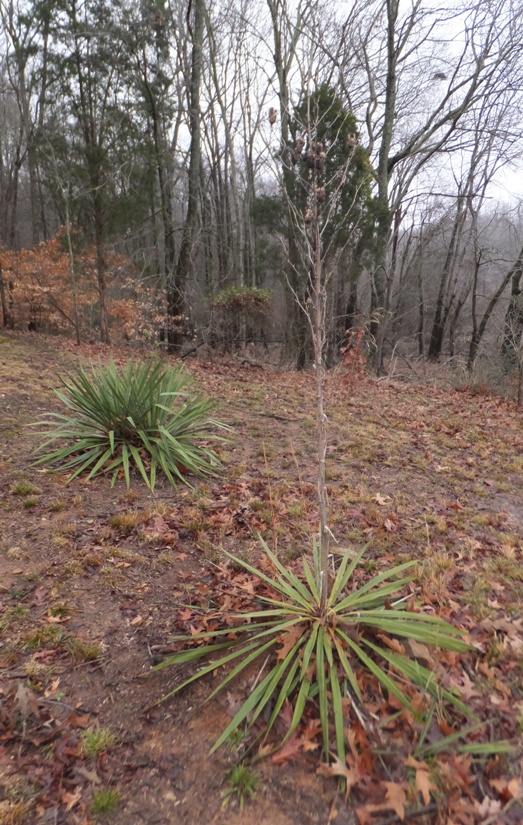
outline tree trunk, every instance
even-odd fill
[[[158,181],[158,186],[160,198],[160,210],[161,230],[163,237],[163,274],[165,279],[167,295],[167,301],[169,301],[169,294],[173,281],[176,262],[176,248],[169,174],[169,170],[166,163],[167,147],[155,96],[147,82],[145,86],[148,95],[154,147],[154,159]],[[154,190],[151,196],[154,203]]]
[[[509,283],[511,278],[515,278],[523,272],[523,248],[522,246],[516,262],[506,274],[503,280],[494,295],[490,301],[479,325],[477,323],[475,312],[473,318],[473,331],[470,344],[467,368],[470,373],[472,371],[482,339],[491,316],[498,302]],[[475,304],[476,287],[474,288],[473,297],[474,306]]]
[[[306,299],[309,287],[310,273],[305,274],[305,284],[301,275],[301,264],[298,252],[296,233],[296,217],[293,209],[295,178],[291,160],[290,135],[290,103],[288,78],[301,32],[302,19],[299,14],[294,25],[290,23],[284,4],[279,0],[267,0],[272,22],[274,50],[274,63],[278,81],[278,92],[280,107],[281,136],[280,155],[283,188],[287,213],[287,265],[285,274],[289,291],[289,301],[287,307],[287,321],[284,345],[287,354],[294,358],[297,369],[302,369],[306,366],[311,348],[310,329],[308,319],[302,308]],[[288,24],[288,31],[284,31],[284,23]]]
[[[466,215],[463,196],[459,196],[451,236],[444,264],[437,297],[436,307],[429,345],[428,358],[433,361],[437,361],[441,354],[446,324],[450,307],[446,303],[448,286],[452,273],[460,240],[462,230]]]
[[[238,179],[239,179],[234,145],[227,108],[220,86],[217,67],[216,52],[216,45],[212,27],[212,23],[207,14],[207,30],[210,47],[210,59],[216,98],[221,114],[221,124],[225,141],[224,149],[226,158],[226,163],[230,165],[230,174],[226,173],[231,185],[226,187],[227,198],[225,205],[230,228],[229,235],[233,280],[241,286],[245,285],[243,257],[244,253],[244,235],[243,212],[241,203]]]
[[[81,344],[80,324],[78,306],[78,295],[76,271],[75,261],[71,235],[71,228],[69,202],[70,194],[70,185],[68,181],[67,189],[64,192],[65,201],[66,223],[66,233],[72,293],[73,299],[73,309],[76,340],[77,345]]]
[[[100,339],[102,343],[106,344],[110,343],[109,329],[106,296],[106,266],[104,250],[104,214],[103,205],[101,201],[101,194],[99,186],[96,186],[93,193],[95,239],[96,255],[97,278],[99,311],[99,319]]]
[[[393,135],[397,92],[397,49],[395,39],[395,31],[399,8],[399,0],[387,0],[387,70],[382,137],[378,156],[377,189],[378,217],[376,222],[374,268],[372,275],[372,283],[370,337],[374,351],[374,364],[377,375],[383,374],[384,364],[384,353],[383,348],[386,329],[387,315],[390,309],[388,302],[392,274],[390,270],[389,251],[389,242],[392,223],[392,217],[389,203],[390,165],[389,161]]]
[[[12,328],[13,324],[9,310],[5,292],[5,284],[3,278],[2,265],[0,260],[0,304],[2,308],[2,313],[3,319],[2,324],[4,328]]]
[[[523,330],[523,308],[522,291],[520,286],[523,273],[523,261],[520,258],[512,271],[511,280],[511,296],[507,312],[505,317],[503,339],[501,349],[501,353],[508,364],[517,362]]]
[[[198,208],[200,177],[201,153],[200,102],[205,14],[205,0],[194,0],[194,16],[192,38],[192,53],[191,76],[189,94],[189,121],[191,141],[190,145],[188,179],[188,205],[174,281],[168,292],[168,352],[180,352],[183,343],[186,305],[186,294],[187,284],[192,268],[192,250],[195,230],[198,222]]]

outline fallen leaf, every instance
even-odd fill
[[[425,645],[412,639],[406,640],[406,649],[410,650],[411,656],[422,665],[426,667],[430,667],[433,661],[433,657]]]
[[[406,651],[404,645],[397,639],[389,637],[382,633],[377,633],[378,637],[387,647],[401,655],[405,655]]]
[[[279,636],[277,640],[282,646],[277,651],[277,660],[284,660],[292,649],[300,639],[303,633],[303,626],[299,624],[293,626]]]
[[[413,756],[409,756],[408,758],[404,760],[404,764],[408,767],[411,767],[417,770],[420,769],[428,769],[428,766],[426,762],[416,760]]]
[[[49,595],[49,590],[42,586],[35,589],[33,596],[33,604],[43,604],[47,599]],[[15,572],[17,571],[12,571]]]
[[[341,777],[346,780],[346,787],[345,798],[347,799],[351,790],[358,782],[358,777],[354,771],[345,764],[336,756],[331,764],[323,763],[319,766],[316,772],[317,774],[326,778],[337,777]]]
[[[443,719],[438,721],[438,726],[443,735],[446,737],[457,733],[457,729],[449,724]]]
[[[39,719],[40,715],[38,708],[38,699],[35,693],[27,687],[21,682],[19,682],[17,688],[14,701],[17,706],[20,713],[23,717],[33,716]]]
[[[501,801],[492,799],[486,795],[481,802],[477,807],[477,811],[480,817],[484,819],[489,819],[499,813],[502,807]]]
[[[403,821],[405,817],[405,810],[406,794],[403,784],[390,782],[384,782],[387,789],[386,797],[386,801],[391,809],[394,810],[399,819]]]
[[[495,789],[505,804],[510,798],[517,799],[521,799],[521,781],[516,777],[508,781],[506,778],[492,779],[489,780],[489,784]]]
[[[374,500],[381,506],[385,506],[390,499],[390,497],[388,496],[384,496],[378,492],[374,497]]]
[[[74,709],[67,719],[67,723],[72,727],[84,728],[88,727],[90,720],[90,715],[88,714],[79,715]]]
[[[383,782],[386,787],[386,799],[383,803],[367,805],[362,810],[371,814],[387,810],[393,810],[401,821],[405,820],[406,783]],[[359,816],[360,822],[364,821]]]
[[[289,738],[277,752],[273,755],[271,760],[274,764],[279,765],[285,764],[287,762],[296,759],[301,748],[302,744],[296,733]]]
[[[304,750],[308,741],[315,740],[317,736],[321,733],[321,725],[318,719],[309,718],[306,724],[301,731],[301,737],[304,741]],[[314,742],[315,746],[319,743],[315,743]]]
[[[89,770],[82,766],[74,766],[74,772],[84,778],[88,781],[94,784],[101,784],[101,780],[96,771],[97,770]]]
[[[54,679],[47,689],[44,692],[44,696],[47,698],[53,695],[57,690],[60,683],[60,677]]]
[[[386,531],[389,532],[396,532],[398,528],[398,526],[396,522],[391,519],[393,518],[388,518],[384,521],[383,525]]]
[[[369,810],[367,806],[363,806],[356,809],[356,814],[358,818],[359,825],[372,825],[373,819],[372,811]]]
[[[305,739],[304,741],[303,739],[303,751],[306,752],[317,750],[320,746],[319,742],[314,741],[309,739]]]
[[[421,769],[417,769],[416,772],[415,786],[416,790],[422,794],[423,800],[425,805],[428,805],[430,801],[430,792],[436,790],[436,786],[430,779],[428,771]]]
[[[152,525],[151,532],[160,534],[164,532],[168,532],[170,528],[162,516],[158,514],[155,518]]]
[[[460,692],[463,699],[467,700],[475,696],[481,696],[481,693],[477,690],[475,688],[467,673],[464,671],[461,675],[458,683],[458,687]]]
[[[69,812],[71,809],[77,805],[81,798],[82,790],[79,786],[74,793],[70,793],[65,790],[62,797],[62,801],[66,803],[65,813]]]
[[[60,653],[60,649],[44,649],[33,654],[33,659],[47,664],[53,661]]]
[[[448,472],[452,470],[452,468],[451,467],[439,464],[434,464],[434,469],[436,473]]]

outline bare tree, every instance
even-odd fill
[[[53,45],[52,60],[55,82],[54,89],[60,100],[54,111],[60,111],[62,129],[71,117],[78,123],[67,148],[75,154],[79,162],[79,172],[84,181],[84,193],[95,243],[100,337],[102,342],[109,343],[109,329],[107,305],[107,270],[105,253],[110,191],[114,173],[110,157],[109,148],[118,135],[119,114],[115,102],[121,89],[123,61],[123,43],[115,35],[115,21],[112,15],[113,9],[106,9],[89,4],[79,5],[77,0],[69,0],[60,16],[52,24]]]
[[[291,103],[290,82],[296,59],[298,44],[310,12],[310,6],[303,0],[292,10],[285,0],[267,0],[272,25],[273,51],[277,93],[279,101],[280,145],[278,150],[281,162],[283,190],[287,207],[287,267],[286,276],[292,292],[296,295],[299,291],[299,283],[296,276],[299,271],[297,243],[297,231],[294,212],[288,206],[293,199],[295,181],[291,154],[290,133]],[[297,367],[302,368],[305,364],[304,333],[307,323],[301,308],[301,302],[292,300],[288,307],[288,320],[286,338],[287,350],[297,355]]]
[[[523,276],[523,247],[516,262],[506,275],[504,281],[505,287],[510,281],[511,287],[511,291],[509,303],[505,318],[501,351],[502,355],[509,363],[512,361],[518,362],[521,348],[520,345],[523,332],[523,305],[521,283]]]
[[[470,113],[461,125],[471,133],[470,149],[463,154],[462,166],[467,165],[463,182],[458,183],[458,193],[451,235],[446,255],[439,287],[428,355],[431,360],[437,360],[441,353],[447,322],[451,318],[454,329],[462,308],[478,276],[482,253],[478,246],[478,217],[485,203],[490,185],[495,174],[512,159],[514,136],[507,127],[513,114],[516,95],[511,89],[493,101],[486,96],[477,108]],[[474,262],[469,268],[469,273],[459,296],[459,259],[465,255],[465,244],[473,251]]]
[[[12,217],[10,238],[13,245],[16,232],[19,173],[25,164],[28,171],[31,224],[31,241],[34,245],[39,242],[41,234],[42,213],[40,201],[38,170],[38,134],[43,125],[48,81],[48,49],[50,16],[39,2],[28,7],[11,0],[0,0],[0,17],[7,45],[6,73],[17,106],[19,132],[12,181]]]
[[[371,331],[375,344],[375,366],[379,373],[383,368],[383,345],[390,320],[393,270],[391,265],[390,242],[395,216],[412,185],[431,161],[442,152],[463,151],[467,139],[460,127],[469,112],[487,98],[493,100],[507,88],[516,88],[513,78],[519,75],[520,41],[516,33],[522,10],[515,12],[509,0],[499,0],[494,4],[472,3],[466,9],[446,10],[426,6],[419,0],[415,0],[409,9],[403,10],[398,0],[379,0],[369,3],[365,1],[354,4],[342,30],[346,52],[339,64],[347,95],[356,111],[364,112],[369,156],[375,160],[377,212],[375,230],[375,253],[371,277]],[[460,36],[453,35],[459,26]]]

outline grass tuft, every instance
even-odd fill
[[[5,801],[0,801],[0,821],[1,825],[26,825],[30,821],[29,818],[33,808],[33,804],[23,801],[12,803]]]
[[[258,777],[254,770],[241,763],[230,770],[226,776],[228,787],[222,796],[223,802],[223,807],[225,807],[231,798],[235,797],[242,813],[246,801],[251,800],[257,789],[259,782]]]
[[[23,496],[30,495],[36,495],[41,494],[42,490],[37,486],[26,480],[22,480],[12,485],[10,492],[14,495],[19,495]]]
[[[113,528],[126,531],[130,531],[140,524],[141,524],[148,520],[149,514],[136,511],[129,511],[114,515],[109,520],[109,525]]]
[[[82,732],[79,750],[81,755],[87,758],[94,758],[116,744],[116,737],[108,728],[100,727],[89,727]]]
[[[94,791],[90,808],[92,816],[96,818],[102,818],[113,812],[118,805],[121,799],[121,796],[118,790],[109,788],[104,788]]]
[[[86,641],[82,640],[77,637],[70,637],[67,641],[67,650],[74,660],[78,662],[92,662],[97,660],[101,653],[101,648],[99,643]]]

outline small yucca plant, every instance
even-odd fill
[[[120,370],[112,363],[89,369],[80,367],[61,380],[66,391],[54,390],[57,396],[69,410],[69,414],[49,413],[48,418],[33,425],[47,427],[38,433],[47,437],[36,452],[44,452],[51,445],[57,448],[46,452],[37,459],[36,464],[58,465],[61,470],[72,470],[69,481],[88,470],[88,480],[99,473],[112,473],[112,485],[122,470],[128,488],[131,482],[131,467],[135,465],[150,490],[154,489],[157,472],[162,471],[173,486],[179,481],[187,483],[186,473],[193,473],[199,476],[213,474],[221,463],[212,451],[196,443],[200,439],[220,439],[212,429],[226,426],[208,417],[214,404],[210,400],[188,393],[190,378],[184,370],[172,367],[154,359],[144,362],[130,361]]]
[[[444,689],[430,670],[387,646],[386,638],[390,636],[404,638],[425,644],[461,652],[470,649],[459,630],[438,617],[406,609],[404,599],[394,598],[412,578],[402,576],[416,562],[406,562],[379,574],[359,588],[350,590],[351,578],[364,553],[365,547],[350,561],[348,555],[344,556],[329,593],[326,608],[322,609],[320,591],[321,573],[319,552],[315,548],[313,566],[303,559],[303,578],[285,568],[266,544],[262,543],[274,569],[274,576],[269,576],[240,558],[229,556],[233,561],[264,581],[268,594],[255,596],[266,605],[263,610],[230,615],[230,627],[174,639],[190,646],[168,657],[154,669],[211,657],[211,661],[168,694],[166,699],[194,681],[238,660],[209,695],[209,700],[255,660],[278,650],[269,669],[212,747],[211,752],[223,744],[237,727],[245,721],[249,727],[261,718],[268,719],[264,730],[270,731],[286,701],[293,704],[292,721],[286,739],[297,729],[309,699],[318,705],[325,757],[329,759],[330,748],[329,727],[334,726],[337,756],[344,763],[346,720],[344,716],[343,697],[349,695],[364,703],[357,672],[364,668],[376,677],[383,689],[407,707],[411,706],[407,685],[415,685],[432,697],[449,701],[466,715],[467,709],[456,694]],[[267,707],[271,712],[262,716]]]

